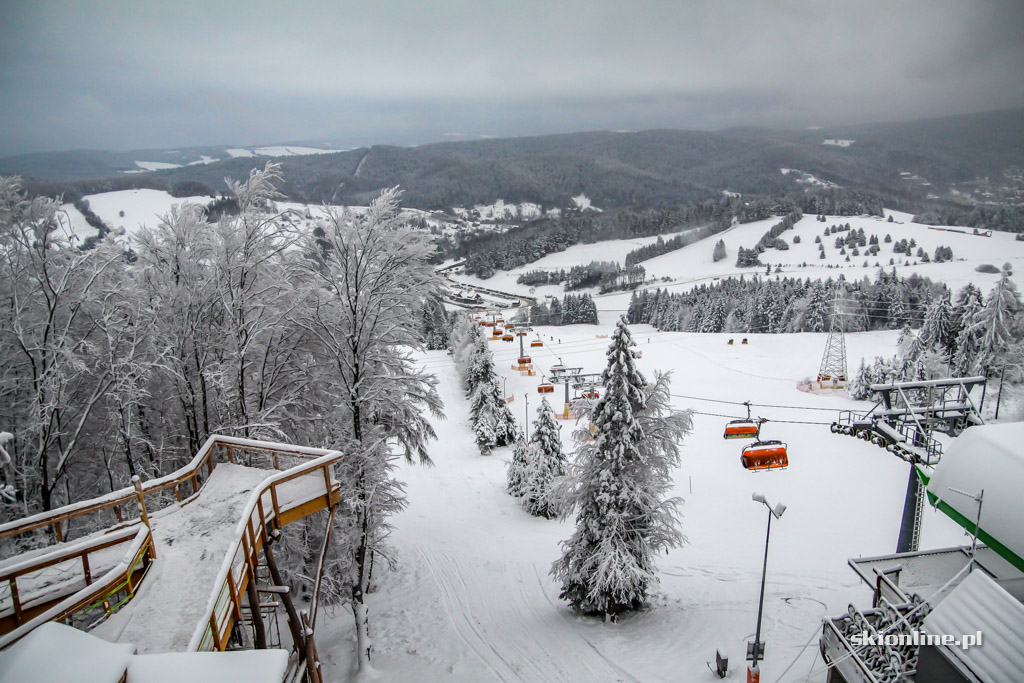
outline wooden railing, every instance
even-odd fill
[[[121,530],[115,538],[92,540],[86,544],[89,548],[83,553],[80,545],[66,554],[62,552],[50,554],[41,559],[51,559],[57,555],[63,555],[54,562],[65,561],[80,552],[84,558],[90,552],[104,548],[130,541],[129,546],[117,564],[100,577],[91,581],[87,578],[85,587],[57,603],[36,614],[13,630],[0,637],[0,650],[9,646],[42,624],[49,621],[62,621],[87,608],[109,601],[111,597],[122,592],[126,593],[126,599],[133,595],[152,560],[152,537],[149,527],[141,526],[136,529]],[[24,573],[25,565],[33,564],[31,560],[9,567],[5,572],[15,574],[11,578],[11,584],[17,610],[16,577]],[[86,577],[90,573],[85,559]]]
[[[329,452],[325,449],[309,448],[280,443],[244,439],[212,434],[189,463],[168,475],[147,481],[142,484],[143,495],[148,498],[165,491],[173,490],[175,502],[183,500],[183,488],[187,488],[184,498],[197,493],[206,477],[210,475],[218,462],[215,456],[220,448],[223,453],[223,462],[235,462],[234,451],[249,451],[271,455],[275,469],[279,469],[279,457],[283,455],[307,459],[319,457]],[[50,528],[56,541],[61,542],[68,540],[67,530],[71,520],[109,510],[113,512],[114,518],[96,527],[103,528],[126,522],[122,507],[137,501],[136,489],[129,486],[96,498],[71,504],[46,512],[0,524],[0,540],[11,538],[39,529]],[[159,507],[146,499],[151,512]],[[137,519],[131,518],[128,523],[137,523]]]
[[[51,552],[34,556],[15,563],[10,563],[0,569],[0,633],[9,632],[45,610],[55,602],[85,586],[91,585],[97,577],[92,574],[100,568],[95,561],[89,561],[98,552],[131,542],[138,532],[136,528],[119,529],[113,533],[67,545]],[[23,598],[22,590],[26,589],[25,583],[32,580],[48,582],[36,587],[33,595]]]
[[[338,451],[212,435],[188,465],[168,475],[141,484],[138,490],[131,486],[106,495],[0,525],[0,540],[51,527],[56,538],[62,541],[72,519],[113,509],[117,522],[107,533],[60,546],[21,561],[9,562],[0,571],[0,586],[8,585],[13,609],[10,621],[1,631],[15,628],[0,639],[0,650],[48,620],[63,620],[124,590],[130,599],[142,575],[156,556],[150,529],[138,519],[125,520],[121,507],[134,501],[141,510],[151,504],[147,497],[173,489],[175,501],[182,501],[181,488],[187,484],[194,496],[217,465],[216,453],[223,453],[222,462],[235,462],[244,453],[255,453],[269,458],[269,464],[279,470],[285,457],[309,461],[270,477],[252,495],[246,508],[248,515],[239,522],[235,537],[213,591],[214,606],[225,596],[233,608],[231,618],[226,619],[222,609],[206,609],[211,616],[196,628],[198,632],[207,623],[213,626],[212,641],[219,650],[224,648],[235,618],[241,614],[241,596],[255,570],[257,556],[270,531],[337,503],[340,495],[332,467],[342,456]],[[85,587],[58,602],[29,598],[27,606],[19,593],[18,579],[76,559],[80,564],[82,576],[65,582],[73,586],[84,579]],[[115,567],[94,581],[89,557],[99,551],[130,541],[129,551]],[[288,484],[301,478],[323,480],[322,485],[304,486],[297,500],[288,497]],[[244,574],[235,573],[236,557],[241,553]]]
[[[339,487],[331,468],[343,457],[340,452],[334,451],[312,461],[271,477],[252,493],[245,509],[245,514],[236,527],[235,540],[226,555],[216,579],[205,610],[189,644],[188,651],[225,650],[234,621],[241,618],[243,598],[250,581],[254,581],[259,552],[274,530],[315,512],[335,505],[340,499]],[[282,485],[312,474],[321,469],[324,482],[323,493],[296,505],[280,500],[279,491]]]

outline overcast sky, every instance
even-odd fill
[[[344,147],[377,143],[409,144],[444,139],[451,134],[502,136],[601,129],[692,128],[710,129],[747,124],[789,127],[896,120],[1024,106],[1024,0],[761,0],[572,1],[410,0],[229,2],[0,0],[0,156],[32,151],[266,144],[293,141],[331,141]]]

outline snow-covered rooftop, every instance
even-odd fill
[[[1024,490],[1024,422],[972,426],[955,439],[947,449],[928,484],[928,491],[946,504],[965,519],[973,523],[978,518],[978,504],[972,497],[984,492],[981,509],[980,528],[1019,558],[1024,558],[1024,501]]]
[[[984,572],[974,571],[957,586],[924,620],[924,629],[930,634],[972,634],[979,631],[984,635],[982,645],[965,649],[950,648],[950,652],[983,681],[994,683],[1010,683],[1021,680],[1021,673],[1024,669],[1024,606],[1005,591]]]

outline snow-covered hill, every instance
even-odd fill
[[[913,223],[910,214],[888,211],[894,222],[878,217],[827,216],[824,224],[811,215],[805,216],[792,228],[779,236],[789,244],[789,250],[767,249],[759,258],[766,266],[743,268],[735,266],[739,247],[750,249],[780,218],[774,218],[736,226],[684,248],[641,262],[651,286],[681,291],[724,277],[761,274],[771,265],[772,275],[817,279],[837,278],[841,273],[846,279],[873,278],[880,266],[906,277],[916,273],[947,284],[954,291],[971,281],[986,293],[1000,276],[976,271],[977,265],[988,264],[999,267],[1008,262],[1014,266],[1014,277],[1019,286],[1024,264],[1024,244],[1011,233],[993,231],[990,237],[971,234],[969,230]],[[487,280],[461,275],[456,276],[459,280],[485,287],[522,294],[528,294],[531,287],[515,283],[518,276],[534,269],[565,269],[595,260],[614,260],[622,263],[630,250],[656,241],[657,237],[628,240],[617,240],[574,246],[508,272],[499,272]],[[859,255],[841,254],[835,243],[836,237],[846,237],[846,231],[824,236],[827,227],[850,225],[852,231],[863,229],[866,236],[876,235],[879,241],[879,254],[868,256],[862,247]],[[902,239],[915,241],[914,253],[921,246],[931,259],[937,246],[951,247],[954,261],[940,263],[923,263],[919,257],[894,253],[893,246]],[[607,310],[623,310],[630,294],[611,294],[597,307]],[[560,286],[535,287],[534,295],[560,295],[564,292]],[[721,239],[726,247],[726,258],[717,262],[712,259],[714,244]],[[826,257],[821,259],[815,238],[820,236]],[[886,234],[892,237],[892,243],[885,243]]]

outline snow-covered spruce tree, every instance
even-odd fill
[[[867,400],[872,394],[870,387],[874,380],[869,367],[864,358],[862,358],[858,369],[855,373],[852,381],[849,386],[849,393],[851,398],[855,400]]]
[[[506,489],[511,496],[518,497],[522,495],[522,488],[528,463],[527,460],[529,447],[523,438],[516,439],[516,441],[513,451],[513,456],[507,471],[507,478]]]
[[[487,454],[494,448],[508,445],[514,443],[518,437],[519,431],[507,404],[501,395],[501,390],[496,380],[479,383],[471,397],[470,408],[476,442],[482,454]]]
[[[1004,363],[1004,357],[1017,337],[1016,316],[1021,309],[1020,296],[1015,285],[1010,279],[1010,271],[1004,269],[1001,276],[987,298],[984,308],[976,315],[974,324],[980,331],[980,344],[975,366],[980,374],[991,375]]]
[[[956,349],[952,362],[955,376],[970,376],[978,371],[978,361],[980,356],[982,329],[978,322],[983,306],[979,296],[975,296],[972,291],[967,291],[962,298],[961,305],[958,305],[958,317],[961,327],[956,339]]]
[[[553,518],[559,514],[560,506],[554,487],[556,480],[566,475],[567,459],[563,452],[559,434],[560,428],[546,399],[542,399],[533,426],[523,481],[520,489],[524,508],[532,515]]]
[[[468,394],[472,397],[481,386],[494,384],[498,379],[491,352],[487,341],[478,333],[472,341],[473,345],[469,356],[465,373],[465,381]]]
[[[432,350],[440,350],[448,348],[451,342],[451,332],[448,317],[442,300],[439,295],[426,296],[421,313],[421,322],[426,348]]]
[[[955,341],[952,334],[953,322],[953,310],[948,291],[944,291],[928,308],[918,338],[923,349],[935,349],[948,357]]]
[[[359,667],[368,666],[372,652],[365,601],[371,558],[389,532],[388,515],[404,506],[403,490],[393,475],[394,447],[400,448],[407,460],[430,463],[425,443],[436,436],[424,413],[441,416],[442,403],[435,389],[436,380],[415,367],[407,350],[423,347],[416,319],[424,297],[437,289],[437,279],[427,260],[434,249],[422,232],[410,229],[400,215],[397,189],[388,189],[372,202],[367,212],[357,215],[330,210],[316,233],[307,237],[304,246],[309,285],[296,317],[310,337],[318,360],[309,370],[316,375],[317,398],[326,409],[318,423],[323,442],[347,454],[337,472],[343,486],[335,544],[340,558],[335,571],[342,571],[355,621]]]
[[[478,324],[469,317],[460,315],[456,319],[451,335],[451,343],[453,350],[453,358],[465,388],[469,391],[469,386],[467,373],[471,363],[472,356],[475,351],[477,340],[482,337]]]
[[[608,363],[601,380],[606,392],[595,405],[590,415],[596,430],[596,440],[579,444],[573,469],[572,482],[567,491],[563,518],[575,513],[576,531],[570,539],[562,543],[563,553],[550,572],[562,583],[561,597],[583,613],[604,614],[605,620],[614,619],[619,612],[641,608],[656,580],[654,558],[657,553],[686,541],[679,528],[679,498],[665,498],[672,485],[671,470],[679,463],[679,443],[692,428],[691,412],[676,412],[670,408],[669,375],[658,375],[650,386],[636,368],[634,343],[623,319],[618,323],[607,353]]]

